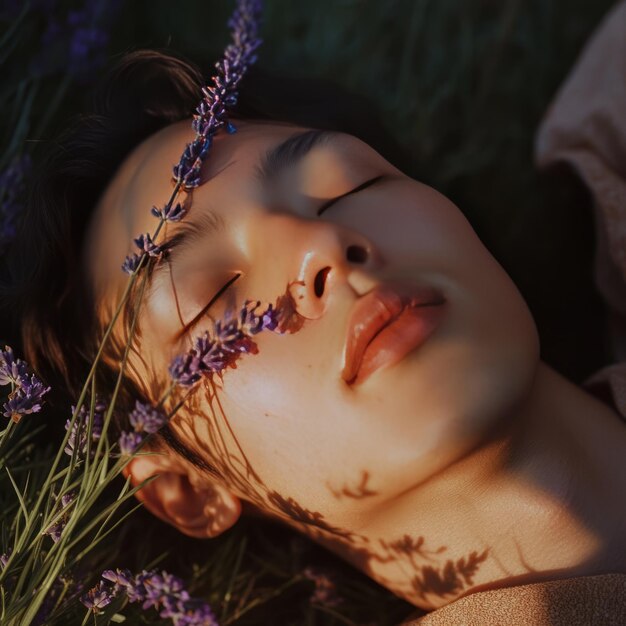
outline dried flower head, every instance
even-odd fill
[[[3,405],[3,415],[18,423],[23,415],[39,412],[43,404],[43,396],[50,391],[50,387],[46,387],[34,374],[30,374],[26,363],[20,359],[15,358],[13,351],[8,345],[4,350],[0,350],[0,386],[11,385],[12,389],[7,400]]]
[[[65,427],[66,430],[70,429],[70,434],[64,452],[71,456],[75,449],[77,455],[81,458],[85,456],[87,452],[87,442],[90,411],[90,407],[83,405],[80,410],[73,424],[69,418],[66,422]],[[94,408],[92,427],[91,434],[92,442],[96,443],[101,437],[105,413],[107,408],[106,404],[100,399],[96,398]],[[76,408],[72,406],[72,415]],[[92,448],[92,454],[96,451]]]
[[[0,385],[3,386],[10,384],[14,386],[21,386],[23,380],[27,379],[28,373],[28,367],[26,363],[20,359],[15,357],[12,347],[6,346],[4,350],[0,350]]]
[[[114,596],[112,592],[114,588],[105,581],[101,581],[94,587],[81,597],[81,602],[94,613],[99,613],[104,608],[111,603]]]

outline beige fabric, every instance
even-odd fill
[[[536,163],[541,168],[564,162],[572,166],[590,190],[594,203],[597,245],[594,271],[596,284],[607,305],[614,362],[593,375],[584,383],[587,390],[613,405],[626,420],[626,0],[616,5],[594,34],[554,100],[539,130],[536,145]],[[538,583],[470,594],[426,615],[419,611],[401,626],[597,626],[626,625],[626,574],[609,574]]]
[[[595,265],[595,277],[596,283],[609,309],[614,357],[616,361],[626,361],[626,2],[621,1],[608,15],[587,45],[546,115],[539,131],[536,144],[536,161],[540,169],[564,161],[574,168],[590,190],[594,200],[597,246]],[[609,371],[604,373],[608,381]]]
[[[472,594],[417,619],[403,622],[401,626],[589,626],[624,626],[626,622],[626,574],[608,574],[599,576],[584,577],[526,585]]]

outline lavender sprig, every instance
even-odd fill
[[[186,211],[181,203],[167,205],[161,209],[153,206],[151,210],[152,215],[163,221],[177,222],[182,220],[186,213]]]
[[[41,381],[33,374],[29,373],[27,364],[20,359],[15,358],[12,348],[6,345],[4,350],[0,350],[0,386],[11,385],[12,389],[7,400],[3,405],[3,415],[11,419],[15,423],[19,422],[22,416],[40,411],[43,404],[43,396],[50,391],[50,387],[45,387]]]
[[[127,256],[122,266],[123,271],[129,274],[134,273],[140,265],[142,258],[146,255],[151,257],[160,258],[163,252],[162,248],[155,243],[149,233],[145,233],[140,235],[133,240],[140,253]]]
[[[236,130],[229,120],[227,110],[237,104],[237,88],[241,79],[248,68],[257,58],[255,52],[262,42],[258,37],[258,29],[261,6],[260,0],[240,0],[229,21],[232,42],[226,47],[223,58],[215,64],[217,72],[212,79],[212,84],[203,88],[203,99],[198,106],[192,124],[196,137],[194,141],[188,144],[179,162],[173,169],[174,180],[187,190],[197,187],[200,182],[200,169],[212,144],[213,137],[221,127],[225,127],[230,134]]]
[[[152,608],[157,610],[161,618],[170,618],[175,626],[219,626],[209,605],[200,600],[191,598],[181,579],[165,571],[145,570],[134,576],[126,569],[104,570],[100,582],[81,598],[82,603],[94,613],[98,613],[116,597],[124,593],[130,603],[141,603],[143,611]]]
[[[10,385],[21,386],[23,380],[26,380],[28,376],[28,366],[23,360],[16,358],[11,347],[5,346],[5,350],[0,350],[0,386]]]
[[[70,434],[66,445],[64,449],[65,453],[71,457],[75,450],[79,458],[84,458],[87,452],[88,424],[90,411],[88,407],[83,405],[73,423],[69,418],[66,422],[65,427],[66,430],[70,429]],[[107,407],[105,403],[96,397],[93,418],[91,436],[93,443],[97,443],[101,436],[104,421],[104,417]],[[72,414],[74,414],[76,407],[72,406]],[[96,454],[93,448],[91,454]]]
[[[170,376],[175,383],[183,387],[191,387],[202,378],[221,373],[227,366],[236,367],[235,362],[242,354],[256,354],[259,349],[251,337],[264,330],[277,331],[278,325],[277,311],[271,303],[261,314],[255,313],[261,302],[246,300],[238,315],[227,317],[226,321],[219,320],[214,323],[212,333],[207,332],[197,337],[192,348],[187,352],[177,356],[172,362],[169,369]]]
[[[145,255],[159,256],[164,252],[155,242],[162,226],[167,221],[176,222],[181,220],[186,212],[181,203],[173,204],[180,191],[189,191],[200,184],[200,174],[201,166],[208,154],[215,134],[224,126],[229,133],[235,132],[236,128],[228,119],[228,109],[237,103],[237,89],[241,79],[248,68],[257,58],[255,52],[262,42],[258,37],[258,27],[262,4],[260,0],[238,0],[236,7],[228,23],[231,30],[231,43],[226,47],[223,58],[215,64],[217,72],[212,78],[212,85],[205,86],[202,91],[203,97],[193,117],[192,127],[196,133],[195,139],[187,145],[178,163],[173,168],[173,177],[175,188],[170,199],[162,209],[152,206],[151,213],[160,220],[159,225],[152,236],[145,234],[134,240],[141,253],[134,253],[126,257],[121,267],[126,274],[133,275],[142,267],[142,261]]]
[[[147,436],[156,432],[168,421],[167,415],[161,410],[148,404],[136,401],[134,409],[129,415],[129,421],[134,430],[129,432],[122,432],[119,438],[118,442],[122,455],[131,455],[136,451]]]

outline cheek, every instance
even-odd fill
[[[317,325],[306,325],[297,334],[281,336],[263,333],[255,337],[259,350],[259,354],[241,358],[236,369],[225,372],[223,389],[220,398],[226,414],[241,445],[255,469],[272,488],[284,489],[286,496],[308,475],[312,484],[321,477],[337,458],[339,424],[331,411],[337,408],[337,397],[331,390],[334,371],[340,377],[340,354],[342,337],[337,328],[332,327],[329,320],[319,320]],[[319,336],[324,336],[326,349],[320,349]]]

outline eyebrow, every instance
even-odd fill
[[[267,184],[276,178],[286,169],[294,167],[316,147],[325,144],[340,134],[334,131],[314,129],[294,134],[279,144],[268,150],[261,159],[260,163],[256,167],[256,178],[263,184]],[[167,263],[158,263],[154,269],[155,274],[166,267],[175,257],[192,243],[200,239],[206,240],[212,238],[225,231],[225,223],[223,217],[210,209],[202,211],[196,219],[192,218],[182,221],[175,234],[160,245],[168,258]]]
[[[180,253],[183,249],[192,243],[206,237],[213,237],[224,232],[226,228],[224,219],[221,215],[210,209],[207,208],[198,213],[197,217],[182,221],[173,235],[164,241],[160,246],[170,260],[176,253]]]
[[[262,183],[266,184],[277,178],[284,170],[294,167],[316,147],[327,144],[331,140],[338,137],[340,133],[333,131],[314,129],[292,135],[284,141],[266,152],[256,169],[257,179]]]

